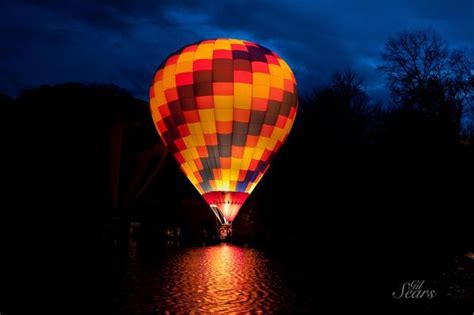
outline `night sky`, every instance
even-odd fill
[[[376,98],[382,98],[386,95],[383,78],[376,70],[384,43],[389,36],[403,30],[433,28],[443,36],[451,46],[465,48],[472,57],[474,49],[474,0],[404,0],[394,1],[372,0],[333,1],[327,0],[286,1],[266,0],[262,1],[156,0],[131,1],[121,0],[71,1],[12,0],[0,2],[0,26],[2,37],[0,44],[0,92],[15,96],[23,89],[40,85],[68,82],[97,83],[114,83],[129,90],[136,96],[147,99],[148,89],[155,69],[169,53],[185,45],[205,38],[228,37],[251,40],[270,48],[282,56],[294,70],[303,94],[313,87],[328,81],[334,71],[351,67],[366,77],[365,88]]]

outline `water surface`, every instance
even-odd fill
[[[226,244],[212,246],[177,249],[169,250],[154,257],[144,257],[139,256],[136,244],[132,243],[129,250],[128,272],[122,287],[121,314],[149,314],[169,312],[174,313],[244,312],[265,313],[291,311],[296,297],[286,287],[281,275],[281,267],[269,257],[258,250]]]

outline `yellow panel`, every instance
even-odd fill
[[[234,97],[232,95],[228,96],[214,95],[214,104],[215,108],[233,108],[234,101]]]
[[[152,111],[152,115],[153,113],[153,111],[158,109],[158,105],[156,97],[152,97],[154,98],[150,98],[150,108]],[[154,121],[155,122],[156,122],[155,118]],[[154,115],[153,118],[155,117]]]
[[[229,39],[229,42],[232,44],[237,44],[244,45],[244,42],[242,40],[234,39]]]
[[[239,169],[231,169],[230,178],[231,181],[237,181],[239,176]]]
[[[196,148],[194,147],[190,149],[192,158],[193,160],[198,159],[199,159],[199,155]]]
[[[215,113],[213,108],[209,108],[211,109],[202,109],[198,110],[201,122],[211,122],[215,121]]]
[[[267,148],[272,151],[274,151],[274,149],[277,143],[277,140],[273,139],[275,138],[270,138],[268,141]]]
[[[189,148],[194,147],[194,144],[192,140],[192,138],[189,134],[189,136],[187,136],[183,138],[182,139],[188,149]]]
[[[217,50],[231,50],[231,45],[229,40],[225,39],[217,39],[214,44],[214,49]]]
[[[182,62],[179,62],[176,66],[176,74],[182,73],[186,73],[193,72],[193,61],[186,61]]]
[[[190,133],[195,135],[198,134],[203,134],[203,129],[202,131],[201,123],[199,122],[195,123],[191,123],[187,125],[187,126],[190,131]]]
[[[186,162],[193,160],[193,155],[191,149],[186,149],[182,151],[181,152],[181,153],[185,161],[188,161]]]
[[[151,107],[150,105],[153,121],[155,122],[155,126],[158,133],[159,133],[160,137],[162,136],[160,131],[156,125],[156,122],[158,122],[162,120],[162,117],[160,111],[157,109],[156,104],[156,99],[152,99],[151,102]]]
[[[216,121],[226,122],[228,121],[232,121],[233,119],[233,109],[231,108],[229,109],[215,109],[215,113]]]
[[[243,155],[243,159],[251,159],[253,156],[254,152],[254,148],[246,147],[245,147]]]
[[[204,135],[205,134],[215,134],[216,132],[216,126],[215,122],[202,122],[202,127]]]
[[[270,78],[270,86],[274,88],[284,89],[284,80],[283,78],[279,76],[271,75]]]
[[[275,127],[272,133],[271,138],[276,140],[280,140],[281,141],[286,134],[286,133],[283,129],[276,127]]]
[[[229,181],[230,179],[230,169],[221,169],[222,176],[222,180],[225,181]]]
[[[187,177],[189,177],[189,176],[191,173],[191,171],[188,164],[187,163],[183,163],[182,165],[181,163],[181,168]]]
[[[245,109],[250,109],[251,107],[252,95],[252,86],[251,84],[241,83],[234,83],[234,98],[233,102],[234,108]]]
[[[269,71],[271,76],[283,77],[283,75],[281,67],[277,65],[271,64],[269,64]]]
[[[232,191],[236,191],[237,187],[237,180],[233,181],[231,181],[230,184],[229,190]]]
[[[260,149],[264,149],[267,148],[269,138],[261,136],[260,136],[256,147]]]
[[[283,69],[283,78],[287,79],[293,82],[294,81],[293,79],[293,75],[291,71],[289,70]]]
[[[193,51],[188,51],[190,52],[185,52],[180,54],[177,61],[177,64],[188,61],[192,61],[194,60],[194,56],[195,52]]]
[[[244,158],[243,160],[242,158],[241,169],[242,170],[246,170],[244,171],[248,170],[251,162],[251,158]]]
[[[231,160],[231,168],[235,170],[239,170],[241,166],[242,160],[241,158],[236,158],[232,157]]]
[[[255,153],[254,151],[253,159],[258,160],[260,160],[264,152],[264,149],[260,148],[255,148]]]
[[[287,135],[291,129],[292,126],[294,122],[294,120],[292,120],[288,119],[286,123],[285,122],[284,130]]]
[[[198,171],[198,169],[194,161],[195,160],[192,160],[188,162],[190,168],[193,173]]]
[[[253,80],[253,85],[264,85],[269,86],[270,84],[270,78],[269,74],[256,72],[252,74]]]
[[[196,185],[198,182],[196,178],[193,173],[190,173],[187,177],[190,182],[194,185]]]
[[[255,97],[267,99],[269,98],[269,86],[261,85],[254,85],[253,88],[253,97]]]
[[[163,78],[170,77],[174,77],[176,73],[176,64],[172,64],[164,67],[163,72]]]
[[[193,134],[195,135],[191,135],[192,141],[192,142],[196,147],[198,146],[202,146],[206,145],[204,137],[202,134]]]
[[[242,83],[234,83],[234,95],[238,95],[247,96],[251,97],[252,93],[252,84]]]
[[[164,90],[171,88],[177,87],[176,86],[176,81],[174,76],[170,77],[165,77],[163,81],[163,86]]]
[[[166,96],[165,98],[164,90],[163,81],[159,81],[154,85],[155,97],[157,100],[158,106],[160,106],[167,103]]]
[[[210,44],[201,44],[198,46],[194,56],[194,60],[203,59],[212,59],[213,55],[214,44],[212,43],[208,43]]]
[[[291,68],[289,66],[283,59],[279,58],[277,59],[279,63],[282,68],[282,69],[287,70],[289,70],[291,73]]]

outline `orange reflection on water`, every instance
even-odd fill
[[[140,285],[140,281],[151,283],[152,287],[146,289],[152,292],[142,292],[141,296],[153,295],[153,306],[145,308],[146,299],[134,302],[140,305],[133,307],[136,311],[145,309],[158,312],[187,313],[191,312],[202,313],[247,312],[267,313],[271,311],[284,309],[289,297],[287,293],[283,288],[279,279],[277,269],[269,265],[269,260],[264,254],[256,250],[229,245],[214,246],[198,248],[190,248],[176,253],[170,257],[157,273],[144,273],[152,278],[141,279],[141,273],[132,275],[135,288],[142,291],[144,287],[135,287]],[[137,293],[132,292],[128,294],[133,296]]]

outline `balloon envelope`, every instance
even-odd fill
[[[159,135],[174,155],[184,173],[210,206],[218,210],[227,223],[233,221],[242,205],[256,186],[268,168],[273,157],[287,137],[291,129],[296,115],[298,98],[295,78],[289,66],[277,54],[266,48],[248,41],[233,39],[213,39],[200,42],[186,46],[170,55],[156,72],[150,91],[150,103],[152,115]]]

